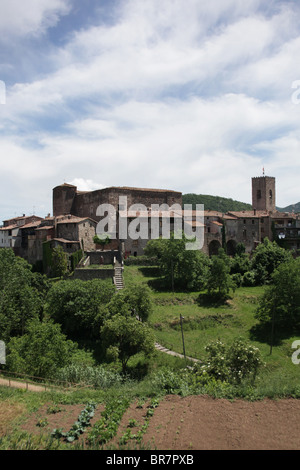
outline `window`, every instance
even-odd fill
[[[261,199],[261,190],[257,190],[257,199]]]
[[[269,198],[272,199],[272,190],[269,190]]]

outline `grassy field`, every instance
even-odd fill
[[[270,344],[271,330],[263,331],[255,318],[255,314],[259,300],[264,291],[264,287],[238,288],[225,303],[214,303],[208,300],[204,292],[174,292],[162,291],[157,269],[148,267],[125,266],[124,274],[125,286],[143,284],[150,286],[153,305],[153,311],[148,320],[155,334],[156,341],[168,348],[182,354],[183,346],[180,316],[183,315],[183,332],[186,355],[202,360],[206,358],[205,346],[212,340],[218,339],[229,345],[236,337],[241,337],[250,344],[258,347],[266,365],[258,374],[254,387],[245,384],[235,387],[220,386],[195,392],[204,396],[211,395],[215,398],[243,398],[249,401],[260,400],[266,397],[271,398],[300,397],[300,366],[292,363],[292,343],[300,336],[289,336],[275,329],[274,343],[271,351]],[[0,449],[57,449],[71,448],[69,444],[50,439],[49,434],[44,437],[36,433],[38,418],[33,423],[31,429],[22,430],[22,426],[30,416],[45,406],[84,404],[91,400],[104,407],[113,400],[122,403],[146,402],[156,398],[160,399],[165,392],[159,379],[155,381],[155,374],[166,371],[172,371],[169,376],[176,381],[185,368],[186,364],[185,360],[157,351],[148,363],[140,353],[129,360],[129,378],[108,388],[84,388],[76,391],[30,392],[0,386]],[[188,395],[194,393],[184,386],[181,390]],[[50,420],[50,415],[46,413],[42,420]],[[76,419],[77,410],[71,418]],[[128,426],[125,431],[128,435]]]
[[[140,283],[152,287],[153,312],[149,318],[149,322],[155,332],[156,341],[169,349],[183,354],[183,345],[180,321],[180,314],[184,317],[183,324],[183,334],[186,355],[202,360],[206,358],[205,346],[211,341],[218,339],[227,344],[231,344],[235,338],[240,337],[258,348],[266,365],[261,371],[258,377],[257,386],[261,388],[263,394],[274,394],[300,387],[300,365],[293,364],[292,359],[293,352],[292,345],[294,340],[300,339],[300,331],[298,336],[289,336],[278,330],[275,325],[273,344],[271,349],[271,327],[264,332],[255,318],[255,314],[259,300],[264,291],[265,287],[246,287],[238,288],[225,303],[220,304],[207,301],[205,293],[193,292],[165,292],[160,289],[156,268],[131,266],[125,268],[124,273],[125,285]]]

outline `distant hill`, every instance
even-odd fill
[[[206,195],[199,195],[192,193],[184,194],[183,193],[182,198],[183,204],[192,204],[193,209],[195,209],[197,204],[204,204],[204,209],[207,210],[218,211],[224,213],[229,211],[233,211],[252,210],[252,204],[245,203],[228,198],[218,196]],[[300,213],[300,202],[288,206],[283,208],[276,207],[277,210],[281,212],[291,212]]]
[[[298,202],[298,203],[290,205],[284,208],[281,208],[277,207],[277,210],[281,212],[291,212],[300,213],[300,202]]]
[[[245,203],[228,198],[216,196],[206,195],[198,195],[192,193],[188,194],[183,194],[182,197],[183,204],[192,204],[194,210],[196,208],[196,204],[204,204],[204,210],[209,210],[218,211],[224,213],[229,211],[233,211],[252,210],[252,204]]]

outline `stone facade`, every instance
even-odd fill
[[[112,187],[89,192],[83,192],[77,191],[77,187],[68,184],[64,184],[53,188],[53,216],[71,214],[78,217],[90,217],[97,221],[101,220],[97,213],[97,208],[102,204],[109,204],[113,206],[117,212],[119,210],[126,210],[124,207],[119,208],[119,197],[127,197],[127,208],[128,209],[134,204],[141,204],[148,208],[153,204],[167,204],[171,207],[175,203],[182,205],[182,193],[170,190],[150,189],[119,187]]]
[[[89,253],[101,253],[104,264],[111,263],[112,252],[126,257],[130,255],[142,255],[148,240],[161,236],[165,221],[169,224],[170,232],[176,229],[179,216],[182,230],[184,217],[189,211],[182,210],[182,193],[170,190],[113,187],[87,192],[80,192],[75,185],[63,184],[53,189],[53,216],[48,215],[45,219],[34,216],[18,218],[4,221],[4,226],[0,228],[0,247],[10,245],[18,255],[23,256],[32,264],[43,259],[43,243],[51,240],[51,247],[62,246],[66,252],[72,253],[80,248]],[[300,250],[300,214],[276,212],[275,177],[264,176],[252,178],[252,211],[232,211],[225,214],[216,211],[204,210],[204,244],[202,250],[209,255],[217,254],[219,248],[225,244],[228,255],[235,255],[237,243],[244,243],[247,252],[251,253],[266,237],[273,241],[275,235],[277,239],[284,239],[285,245],[292,250]],[[92,241],[102,216],[96,211],[101,204],[111,204],[116,214],[116,237],[103,249]],[[136,224],[136,237],[132,238],[128,233],[131,223],[135,224],[138,217],[140,225]],[[199,226],[196,212],[192,211],[191,223],[193,227]],[[122,236],[123,219],[125,219],[127,237]],[[147,228],[142,237],[138,235],[141,225]],[[154,237],[153,220],[158,221],[154,227],[157,232]],[[158,212],[153,209],[154,204],[158,206]],[[125,196],[125,201],[118,199]]]

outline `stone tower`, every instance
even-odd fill
[[[64,184],[58,186],[53,189],[53,216],[64,215],[73,213],[73,208],[75,197],[77,192],[77,188],[76,186],[64,183]]]
[[[260,177],[252,177],[252,206],[253,210],[258,210],[276,212],[275,191],[275,178],[267,176],[262,176]]]

